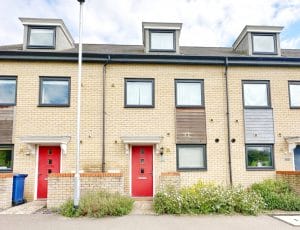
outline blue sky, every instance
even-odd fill
[[[142,21],[181,22],[183,26],[179,45],[198,46],[225,46],[230,47],[238,35],[245,25],[276,25],[285,27],[281,35],[281,42],[282,48],[296,48],[300,49],[300,0],[187,0],[86,0],[84,7],[84,24],[83,43],[136,44],[142,44],[142,37],[141,26]],[[23,29],[22,25],[18,18],[21,17],[35,17],[58,18],[63,19],[75,40],[78,41],[78,25],[79,3],[75,0],[10,0],[1,2],[0,27],[0,45],[18,43],[22,43]]]

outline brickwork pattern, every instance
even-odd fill
[[[82,196],[87,192],[99,190],[107,191],[112,192],[117,192],[124,195],[124,179],[122,174],[118,173],[114,174],[115,173],[82,173],[80,182],[81,184],[80,192]],[[47,208],[56,208],[58,207],[67,200],[74,197],[74,173],[64,173],[60,174],[56,173],[48,177],[48,189]]]
[[[181,184],[180,173],[176,172],[164,172],[166,173],[161,173],[159,180],[160,181],[159,183],[160,187],[160,191],[162,191],[169,187],[176,188],[174,189],[179,190],[181,186]]]
[[[13,179],[13,174],[9,173],[2,173],[4,174],[0,174],[0,210],[8,208],[12,206],[12,197]]]
[[[279,180],[280,179],[286,180],[296,193],[300,195],[300,172],[290,171],[278,171],[276,172],[276,176]]]

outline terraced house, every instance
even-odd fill
[[[134,197],[151,197],[162,187],[169,183],[181,187],[195,183],[199,180],[210,181],[225,185],[247,185],[267,178],[273,178],[282,171],[300,171],[300,50],[280,49],[280,33],[284,27],[270,26],[246,26],[237,38],[232,47],[197,47],[179,46],[182,23],[158,23],[144,22],[142,26],[143,36],[143,45],[83,44],[82,106],[81,121],[81,154],[82,188],[102,188],[119,191]],[[0,172],[27,173],[25,192],[27,200],[51,198],[50,206],[55,206],[68,196],[72,196],[73,173],[75,169],[77,78],[77,67],[78,47],[61,19],[19,18],[24,26],[24,44],[0,46]]]

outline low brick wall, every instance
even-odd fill
[[[124,176],[120,173],[81,173],[80,176],[81,190],[81,195],[87,192],[92,191],[99,190],[103,190],[111,192],[119,192],[120,194],[124,194]],[[74,173],[54,173],[48,176],[48,189],[47,208],[56,208],[58,207],[67,200],[71,198],[72,199],[74,195]]]
[[[178,190],[180,189],[181,185],[180,173],[176,172],[162,172],[159,179],[159,189],[162,190],[163,190],[169,186],[173,187]]]
[[[281,179],[283,179],[287,181],[291,186],[294,190],[296,192],[300,195],[300,171],[277,171],[276,174],[276,178]]]
[[[1,173],[0,176],[0,210],[8,208],[12,206],[12,196],[13,178],[13,174],[11,173]]]

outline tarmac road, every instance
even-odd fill
[[[204,229],[213,230],[261,230],[287,230],[291,229],[296,230],[297,228],[266,215],[256,216],[242,216],[238,215],[232,216],[208,216],[172,216],[136,215],[132,215],[121,217],[110,217],[98,219],[84,218],[67,218],[54,214],[34,214],[30,215],[0,215],[0,230],[80,230],[91,230],[95,229],[100,230],[114,230],[118,229],[125,230],[154,230],[158,229],[169,230],[191,230],[195,229],[200,230]]]

